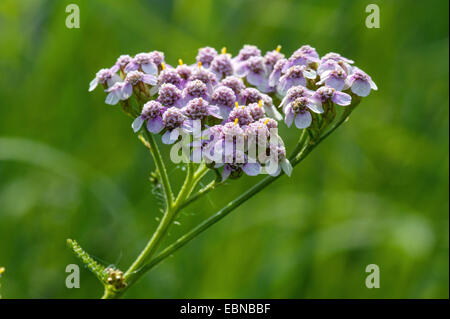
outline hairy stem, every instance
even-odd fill
[[[167,208],[170,208],[173,204],[173,195],[171,187],[165,166],[161,156],[160,152],[153,135],[146,130],[144,130],[147,137],[147,141],[153,157],[155,162],[156,167],[159,173],[165,196]]]

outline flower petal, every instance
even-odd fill
[[[156,75],[158,73],[158,69],[156,65],[152,62],[151,62],[147,64],[142,64],[141,67],[144,73],[152,75]]]
[[[105,100],[105,103],[111,105],[115,105],[119,102],[119,98],[116,93],[116,92],[113,91],[108,94]]]
[[[343,79],[337,79],[333,77],[329,77],[324,81],[326,85],[335,89],[339,91],[343,89],[345,84],[345,80]]]
[[[164,128],[164,124],[162,118],[159,116],[155,117],[148,120],[147,121],[147,129],[149,132],[157,134],[158,133]]]
[[[369,82],[360,80],[355,80],[352,85],[351,90],[352,92],[359,96],[364,97],[368,96],[371,90],[371,86],[370,86]]]
[[[332,101],[333,102],[338,105],[345,106],[350,105],[351,101],[351,97],[350,95],[343,92],[335,91],[331,99]]]
[[[229,165],[225,165],[222,173],[222,182],[226,180],[229,176],[231,173],[231,167],[230,169]]]
[[[307,106],[308,108],[314,112],[319,114],[324,113],[324,110],[321,103],[309,103]],[[316,102],[315,100],[314,102]]]
[[[157,78],[153,75],[148,74],[144,74],[142,77],[142,81],[147,84],[152,85],[156,85],[157,83]]]
[[[133,130],[135,133],[139,131],[142,126],[142,125],[144,121],[141,116],[139,116],[133,121],[132,126]]]
[[[312,121],[312,117],[310,113],[309,112],[305,112],[303,113],[298,113],[295,117],[295,124],[297,128],[302,129],[309,127]]]
[[[90,82],[89,87],[89,92],[93,91],[97,86],[98,84],[98,78],[96,77]]]
[[[290,127],[292,125],[294,118],[295,115],[290,106],[289,105],[286,109],[287,113],[286,111],[285,122],[288,127]]]
[[[290,177],[292,173],[293,168],[291,164],[287,158],[285,158],[281,161],[280,165],[283,170],[284,171],[286,175]]]
[[[259,86],[263,84],[264,78],[262,74],[260,74],[253,72],[249,71],[247,75],[247,79],[248,83],[249,83],[255,86]]]
[[[245,173],[250,176],[255,176],[259,174],[261,170],[261,167],[259,163],[247,163],[243,165],[242,168]]]

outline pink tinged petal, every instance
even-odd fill
[[[247,82],[255,86],[258,86],[262,84],[264,80],[263,76],[254,72],[248,72],[247,77]]]
[[[309,112],[306,112],[302,113],[298,113],[295,117],[295,124],[297,128],[302,129],[306,128],[310,126],[312,121],[312,117],[310,113]]]
[[[292,165],[291,164],[288,159],[286,159],[286,158],[282,160],[280,164],[281,168],[282,168],[286,175],[290,177],[292,173],[293,169]]]
[[[119,98],[114,90],[107,95],[107,96],[105,100],[105,103],[111,105],[115,105],[119,102]]]
[[[144,121],[141,116],[139,116],[133,121],[132,126],[133,130],[135,133],[139,131],[142,126],[142,125]]]
[[[157,79],[154,75],[146,74],[142,76],[142,81],[147,84],[152,85],[156,85],[157,83]]]
[[[295,114],[294,113],[291,109],[290,106],[286,109],[287,113],[286,111],[285,122],[288,127],[290,127],[292,125],[294,118]]]
[[[156,65],[152,62],[147,64],[142,64],[141,67],[143,71],[144,72],[151,75],[156,75],[158,73],[158,69]]]
[[[261,167],[259,163],[245,163],[242,168],[245,173],[250,176],[255,176],[259,174],[261,170]]]
[[[369,82],[360,80],[355,80],[351,88],[352,92],[359,96],[364,97],[368,96],[371,90],[371,87]]]
[[[309,103],[307,106],[308,108],[314,112],[319,114],[324,113],[324,110],[321,103]]]
[[[335,89],[339,91],[343,89],[345,84],[345,80],[343,79],[337,79],[333,77],[329,77],[324,81],[326,85]]]
[[[93,91],[97,86],[98,84],[98,80],[96,76],[90,83],[89,86],[89,92]]]
[[[222,182],[226,180],[230,175],[231,174],[231,170],[228,165],[226,165],[223,170],[222,175]]]
[[[338,105],[345,106],[350,105],[351,101],[351,96],[348,94],[342,92],[336,91],[335,91],[331,99],[332,101],[333,102]]]
[[[149,132],[157,134],[158,133],[164,128],[164,124],[162,118],[159,116],[148,120],[147,121],[147,129]]]
[[[369,83],[370,85],[373,90],[378,90],[378,88],[374,81],[373,82],[370,78]]]

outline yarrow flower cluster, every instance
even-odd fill
[[[335,53],[329,53],[321,57],[314,48],[305,44],[288,57],[283,54],[280,46],[264,54],[254,45],[245,45],[234,58],[224,47],[219,53],[215,48],[206,47],[199,49],[194,64],[188,65],[180,59],[176,68],[166,64],[164,53],[156,51],[134,55],[121,55],[110,69],[100,69],[90,84],[89,91],[94,90],[99,84],[108,93],[105,102],[111,105],[120,103],[124,110],[135,118],[132,124],[133,131],[146,130],[152,134],[160,134],[164,144],[172,144],[180,140],[180,134],[190,134],[195,141],[195,127],[201,130],[200,159],[216,170],[222,168],[222,178],[239,177],[243,173],[253,176],[264,172],[275,176],[282,170],[289,176],[292,168],[286,156],[286,149],[277,129],[282,119],[289,128],[294,124],[299,129],[320,130],[332,121],[335,115],[335,105],[349,107],[354,99],[365,97],[378,88],[369,75],[354,65],[353,61]]]

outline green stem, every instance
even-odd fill
[[[146,130],[144,130],[147,137],[147,140],[150,147],[151,152],[155,162],[155,164],[160,176],[166,200],[167,207],[170,208],[173,204],[173,195],[172,191],[165,166],[162,159],[159,149],[154,138],[152,134],[151,134]]]

